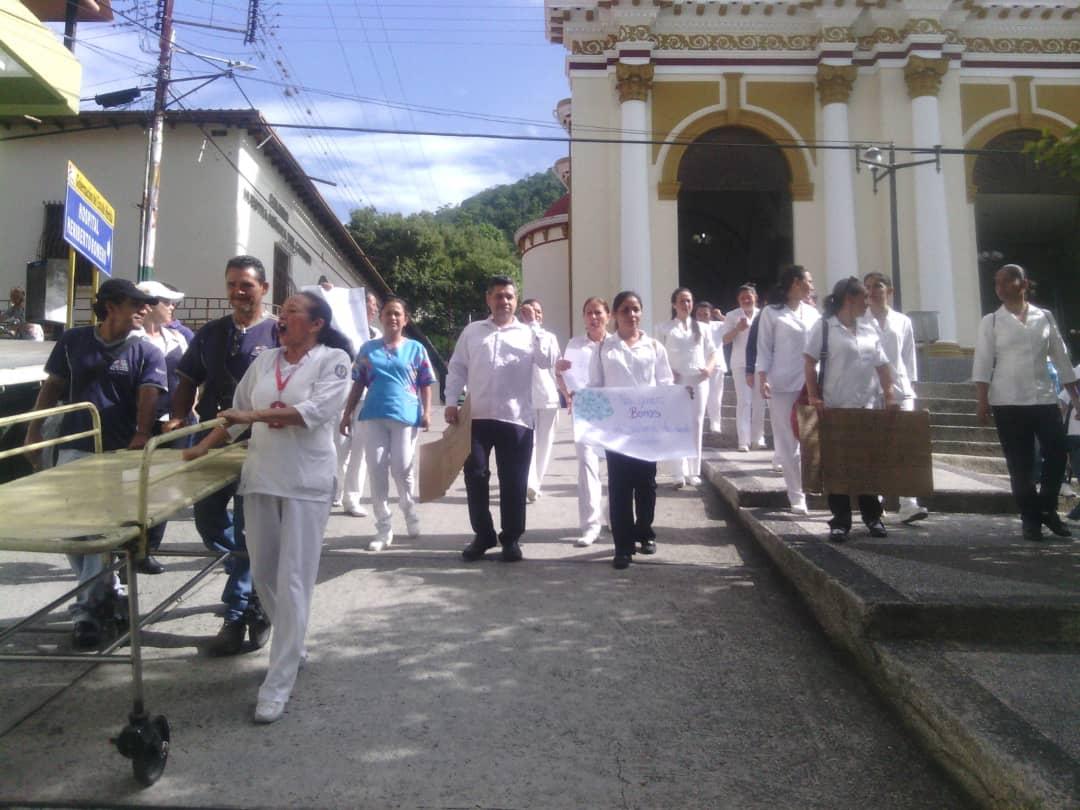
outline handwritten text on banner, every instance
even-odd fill
[[[574,441],[595,445],[629,456],[648,461],[683,458],[696,454],[696,422],[689,392],[685,386],[658,386],[638,388],[588,388],[577,391],[573,399]]]

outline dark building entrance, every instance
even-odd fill
[[[1080,350],[1080,182],[1063,177],[1050,170],[1039,168],[1029,156],[1018,154],[1025,144],[1038,139],[1041,134],[1034,130],[1016,130],[1002,134],[988,143],[984,149],[1003,151],[979,155],[974,164],[975,212],[982,312],[991,312],[1000,305],[993,291],[993,274],[1004,263],[1015,263],[1024,267],[1037,286],[1033,299],[1035,303],[1053,312],[1063,333],[1067,335],[1074,358]]]
[[[779,148],[768,138],[749,128],[723,127],[706,132],[687,148],[678,168],[679,283],[692,289],[697,300],[707,300],[727,310],[735,307],[737,287],[748,281],[756,283],[762,299],[775,281],[779,268],[793,260],[793,225],[789,167]]]

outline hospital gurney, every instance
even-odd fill
[[[95,454],[0,485],[0,512],[5,518],[0,529],[0,550],[28,552],[120,555],[121,561],[107,566],[100,576],[111,576],[119,567],[126,566],[129,610],[128,630],[99,651],[82,654],[13,653],[0,655],[0,661],[41,661],[92,663],[131,663],[134,699],[127,725],[113,741],[122,755],[132,760],[136,781],[149,787],[162,775],[168,756],[170,740],[169,724],[163,715],[149,716],[144,700],[140,634],[144,625],[154,621],[227,556],[215,554],[212,561],[145,615],[140,613],[136,563],[147,555],[147,529],[166,521],[171,515],[237,480],[246,453],[242,446],[231,445],[188,463],[181,460],[181,451],[160,447],[188,435],[224,424],[224,420],[213,420],[152,438],[143,449],[101,453],[100,416],[92,403],[77,403],[0,419],[0,428],[75,410],[89,410],[94,428],[0,453],[0,458],[85,437],[94,438]],[[90,580],[0,632],[0,643],[33,623],[93,584]],[[114,653],[125,644],[129,644],[129,654]]]

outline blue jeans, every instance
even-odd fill
[[[225,562],[225,569],[228,577],[221,599],[226,606],[225,621],[235,621],[240,619],[247,608],[253,589],[250,563],[246,551],[242,498],[236,495],[237,484],[232,484],[194,504],[195,525],[206,547],[211,550],[230,553]],[[229,498],[233,499],[233,511],[228,510]],[[239,557],[231,552],[244,552]]]

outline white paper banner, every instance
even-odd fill
[[[655,461],[688,457],[696,454],[696,421],[689,392],[685,386],[666,385],[653,387],[631,388],[586,388],[576,392],[573,403],[574,433],[575,441],[599,446],[640,460]]]
[[[367,317],[365,288],[334,287],[326,291],[319,285],[303,286],[302,291],[322,296],[330,305],[333,315],[332,325],[352,342],[354,353],[369,339],[369,333]]]
[[[564,352],[563,359],[571,362],[571,367],[562,372],[562,378],[568,390],[575,392],[588,386],[589,377],[589,366],[592,353],[584,349],[576,349],[567,347]]]

